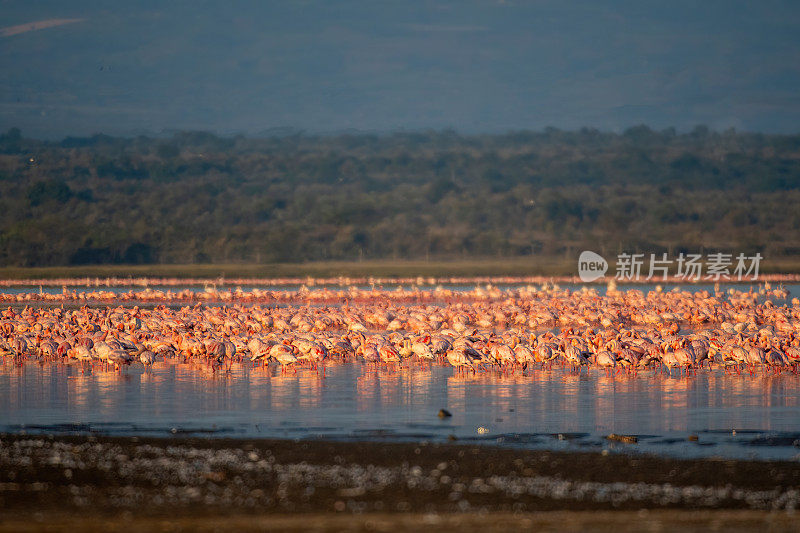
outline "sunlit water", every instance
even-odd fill
[[[745,458],[798,459],[800,440],[800,376],[791,373],[727,374],[721,371],[702,371],[688,377],[647,371],[635,377],[622,374],[610,376],[598,370],[530,369],[524,375],[462,374],[443,366],[385,369],[358,363],[330,365],[323,376],[306,368],[287,375],[277,369],[237,365],[228,373],[213,373],[197,365],[163,363],[147,370],[137,364],[118,372],[99,369],[87,372],[82,366],[28,363],[22,366],[0,365],[0,431],[19,432],[170,436],[317,438],[355,440],[450,441],[533,448],[580,450],[621,450],[689,457],[715,456]],[[612,433],[639,436],[636,444],[613,443],[604,437]],[[436,415],[444,407],[453,417],[441,419]]]
[[[776,375],[764,370],[755,375],[702,371],[690,376],[667,375],[651,371],[632,377],[622,374],[610,376],[596,369],[575,373],[567,369],[529,370],[522,376],[491,373],[461,374],[448,367],[380,369],[358,363],[328,366],[324,376],[306,369],[285,376],[276,368],[234,367],[229,374],[212,373],[196,365],[164,364],[146,370],[138,364],[120,371],[86,370],[79,365],[29,364],[19,367],[0,362],[0,431],[22,432],[169,436],[254,437],[449,441],[548,449],[634,451],[688,457],[718,456],[744,458],[799,459],[800,450],[800,376],[786,372]],[[615,443],[604,438],[612,433],[638,436],[637,444]],[[713,292],[713,284],[684,284],[680,290]],[[654,290],[656,285],[620,285],[620,289]],[[750,285],[724,284],[721,289],[750,290]],[[461,291],[473,290],[476,286],[454,285],[443,288]],[[800,285],[788,285],[791,297],[800,293]],[[203,287],[171,287],[175,290],[204,291]],[[441,419],[436,415],[444,407],[453,417]],[[58,294],[61,288],[43,287],[42,292]],[[127,292],[129,288],[101,288],[114,292]],[[2,292],[14,294],[30,289],[6,289]],[[268,290],[295,290],[299,287],[273,287]],[[579,291],[584,285],[561,285]],[[606,285],[591,285],[603,294]]]

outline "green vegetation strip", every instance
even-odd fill
[[[376,260],[362,261],[322,261],[301,263],[247,264],[125,265],[95,265],[48,267],[0,267],[0,279],[22,280],[27,279],[91,278],[196,278],[212,280],[243,278],[277,278],[310,277],[322,278],[339,277],[425,277],[514,276],[577,276],[577,260],[548,257],[514,257],[510,258],[476,259],[445,261]],[[759,271],[765,274],[800,274],[800,258],[777,258],[764,260]],[[608,276],[614,277],[614,262],[610,261]]]
[[[353,261],[325,261],[304,263],[254,264],[158,265],[92,265],[61,267],[0,267],[0,279],[27,279],[129,277],[162,277],[218,279],[225,278],[335,277],[340,276],[360,277],[469,276],[488,276],[577,275],[577,266],[571,261],[549,258],[508,258],[502,259],[439,261],[374,260],[361,262]]]
[[[452,132],[401,133],[390,135],[343,135],[326,137],[220,138],[207,133],[180,132],[169,138],[116,138],[100,135],[52,142],[27,139],[16,129],[0,135],[0,266],[35,266],[110,264],[290,264],[317,261],[373,259],[457,259],[519,257],[577,258],[581,250],[591,249],[610,259],[620,252],[668,253],[721,251],[774,258],[800,256],[800,187],[800,135],[765,135],[730,131],[720,134],[701,127],[688,134],[652,130],[642,126],[618,134],[586,129],[574,131],[517,132],[505,135],[461,136]],[[469,273],[513,273],[525,268],[500,265]],[[421,266],[386,273],[438,274],[434,267]],[[292,267],[268,266],[259,269],[281,275]],[[337,267],[318,267],[322,274],[337,273]]]

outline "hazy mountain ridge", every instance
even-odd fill
[[[351,1],[338,2],[198,2],[111,4],[100,2],[1,3],[0,8],[7,28],[42,20],[81,19],[74,23],[0,37],[0,64],[13,75],[0,79],[0,126],[18,126],[33,136],[55,138],[70,134],[157,132],[167,128],[252,133],[275,127],[292,127],[314,132],[336,132],[350,128],[381,131],[453,128],[467,133],[498,133],[514,129],[540,129],[548,125],[572,130],[587,124],[618,131],[642,122],[659,129],[672,125],[685,132],[700,122],[715,128],[794,133],[800,120],[800,37],[800,11],[794,2],[735,2],[675,3],[659,6],[623,1],[601,6],[594,2],[446,2],[376,3]]]

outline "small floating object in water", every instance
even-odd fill
[[[689,441],[693,442],[697,442],[699,439],[698,435],[689,435],[688,438]]]
[[[447,418],[452,416],[452,414],[448,411],[445,409],[440,409],[440,411],[438,413],[438,417],[444,419],[442,418]]]
[[[735,429],[733,430],[732,431],[732,435],[735,436],[737,435],[735,434],[737,434]]]
[[[480,434],[485,434],[489,432],[488,428],[482,426],[477,428],[477,433]]]
[[[609,440],[620,442],[628,444],[634,444],[638,442],[638,437],[631,435],[621,435],[612,433],[606,437]]]

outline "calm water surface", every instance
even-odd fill
[[[358,363],[328,367],[325,378],[304,368],[285,376],[276,368],[234,367],[229,374],[211,373],[198,366],[179,364],[146,369],[137,364],[120,372],[86,371],[79,366],[26,364],[19,368],[0,361],[0,431],[164,436],[189,434],[216,437],[257,437],[451,441],[535,448],[583,450],[611,449],[692,457],[713,456],[749,458],[800,459],[800,377],[792,373],[741,375],[704,371],[690,377],[647,372],[631,377],[621,373],[611,377],[595,369],[576,374],[565,369],[529,370],[525,376],[492,374],[463,375],[448,367],[381,370]],[[638,444],[616,444],[603,438],[610,433],[638,435]],[[713,284],[685,284],[680,290],[713,290]],[[619,289],[654,290],[656,284],[623,286]],[[444,407],[454,416],[440,420],[436,414]],[[175,290],[203,291],[203,287],[171,287]],[[747,290],[751,286],[726,284],[721,287]],[[451,290],[473,290],[471,286],[445,286]],[[800,285],[788,285],[792,295],[800,294]],[[61,293],[61,288],[44,287],[42,292]],[[123,293],[131,288],[99,288]],[[565,285],[561,288],[580,289],[583,285]],[[593,285],[602,294],[606,285]],[[269,290],[292,290],[298,287],[282,287]],[[4,289],[7,294],[27,289]]]
[[[565,369],[529,370],[526,375],[458,374],[449,367],[379,369],[359,363],[329,366],[324,377],[305,368],[284,376],[278,369],[236,365],[229,374],[212,373],[196,365],[163,363],[147,370],[137,364],[119,372],[99,370],[86,372],[78,365],[45,365],[27,363],[22,366],[0,365],[0,431],[59,433],[90,433],[163,436],[197,434],[213,437],[254,437],[456,441],[520,447],[583,450],[612,449],[692,457],[713,456],[748,458],[799,459],[800,448],[800,376],[791,373],[730,375],[720,371],[703,371],[691,376],[667,375],[650,371],[632,377],[621,373],[610,377],[602,371],[584,369],[578,374]],[[638,444],[613,443],[603,438],[610,433],[638,435]],[[444,407],[454,416],[442,420],[436,415]]]

